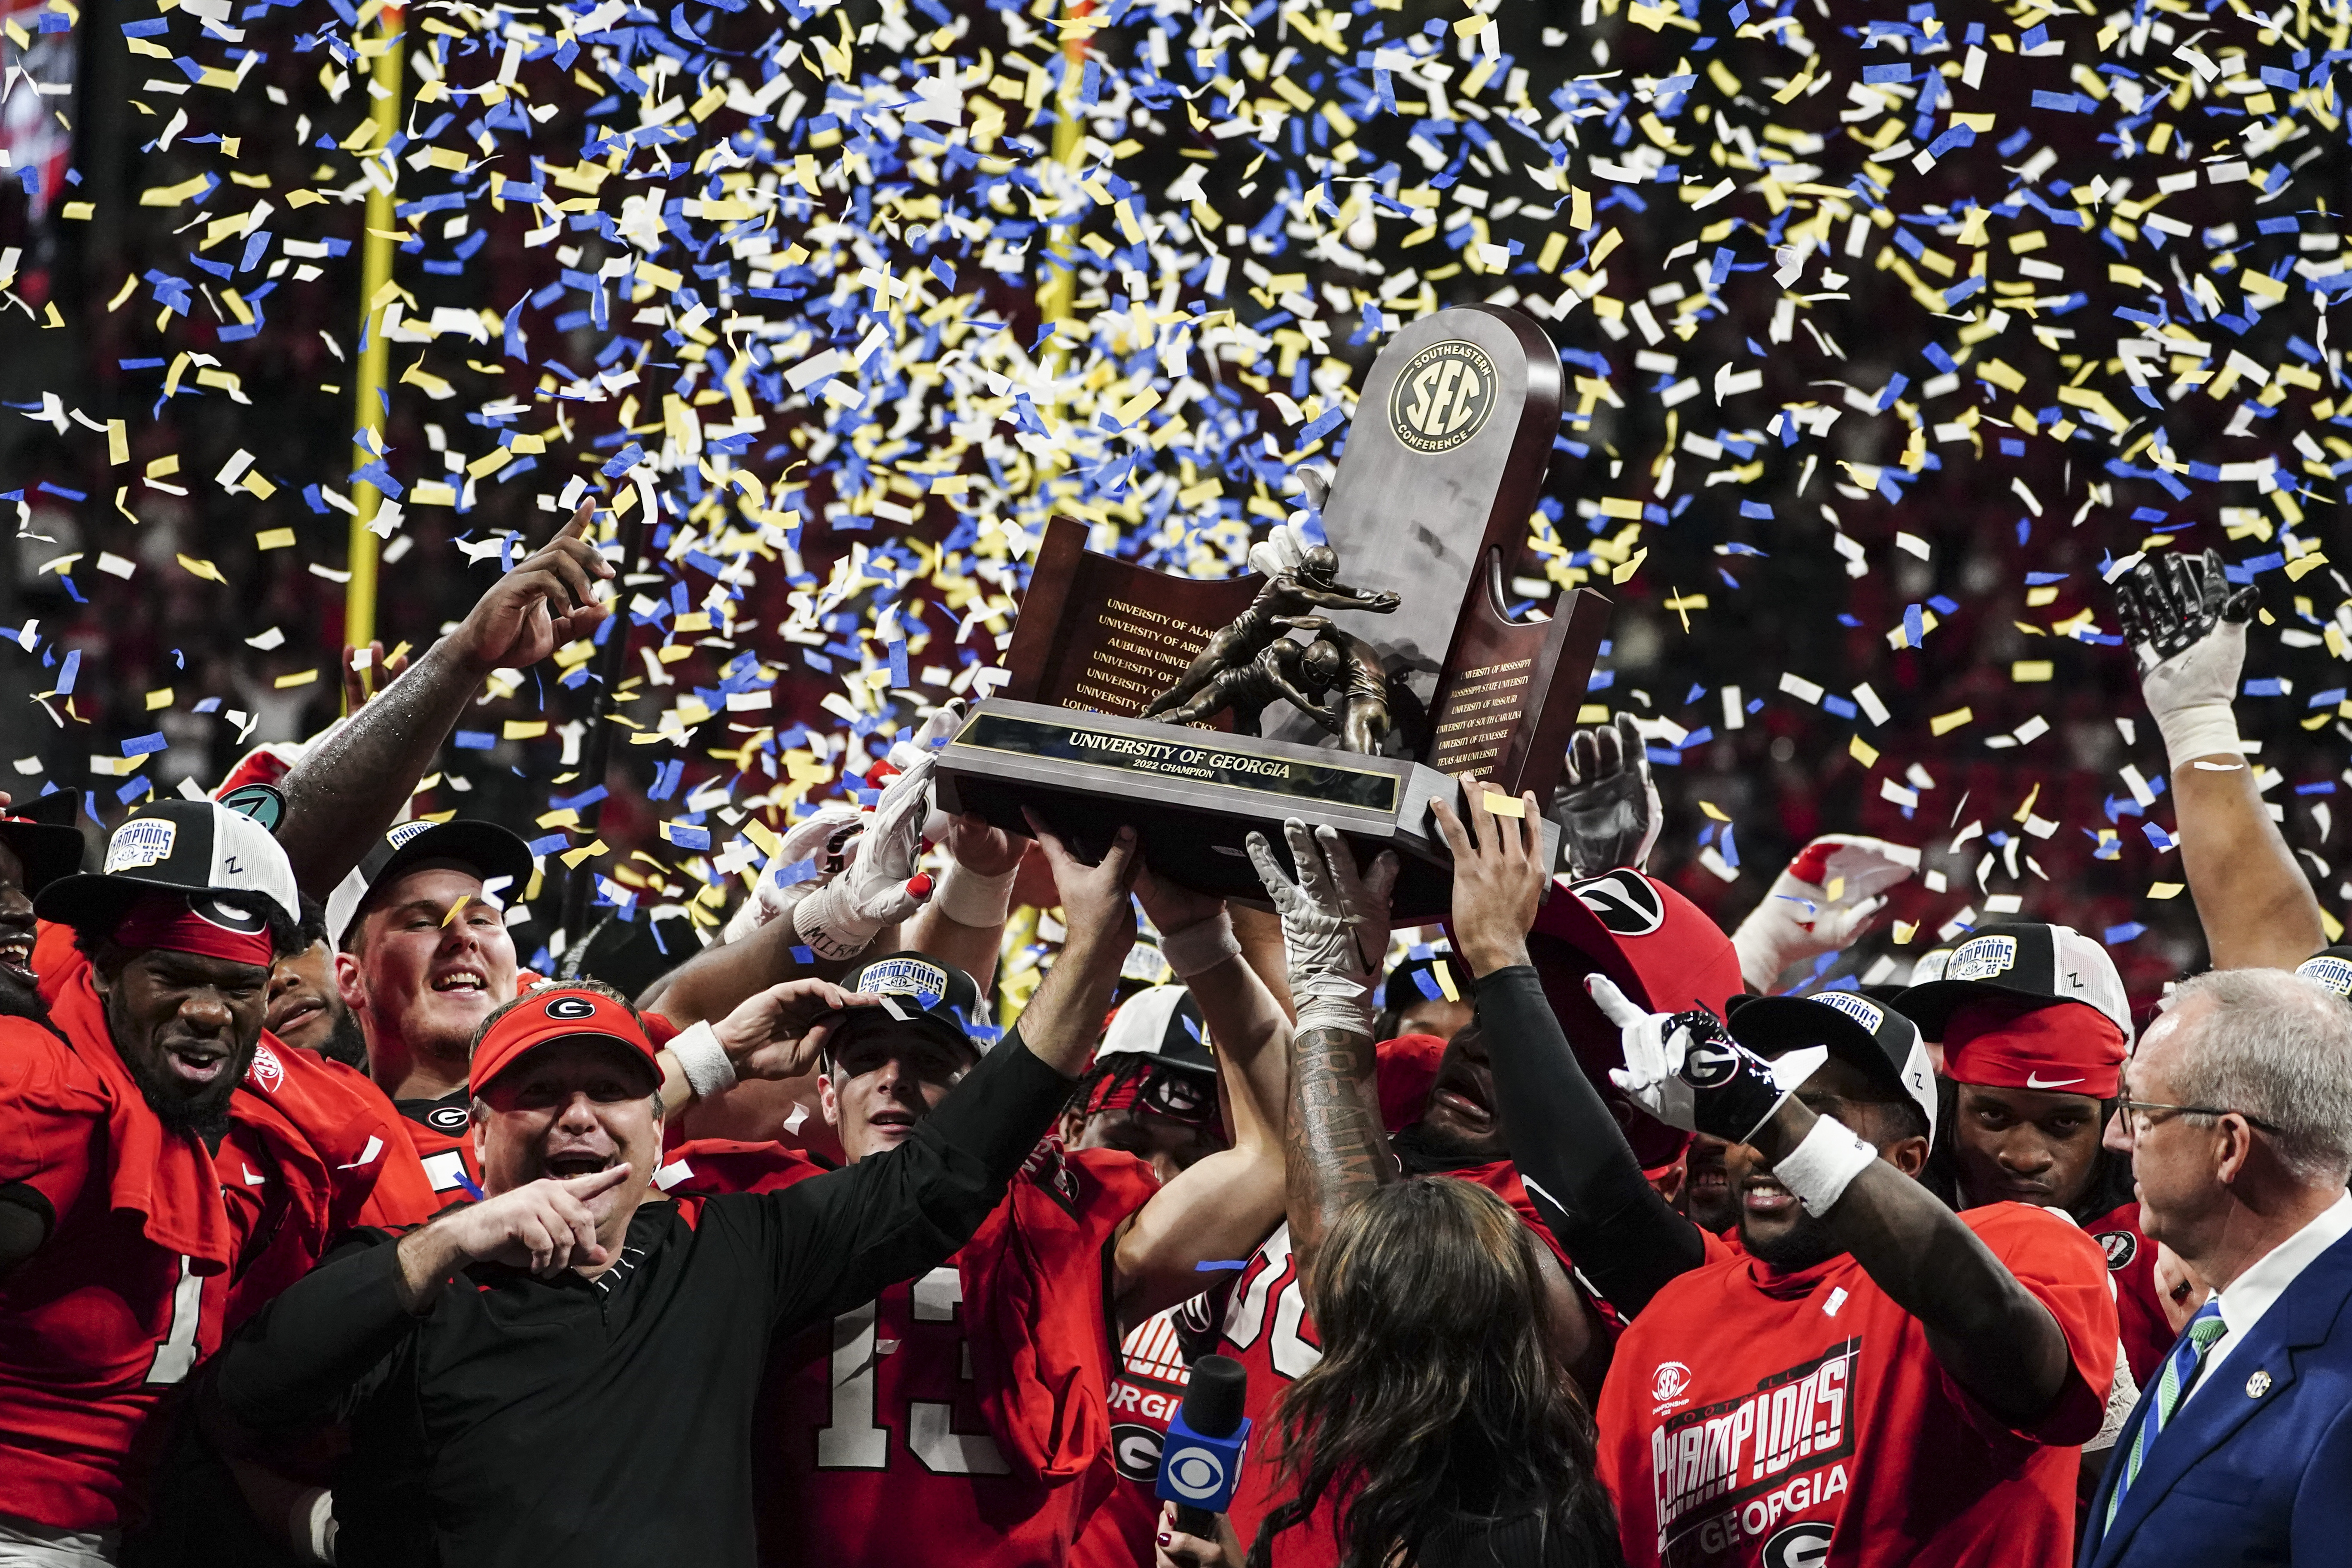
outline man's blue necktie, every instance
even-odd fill
[[[2209,1300],[2191,1319],[2181,1340],[2168,1358],[2150,1397],[2154,1400],[2147,1419],[2143,1422],[2111,1496],[2101,1533],[2112,1526],[2124,1496],[2137,1478],[2152,1446],[2174,1415],[2210,1348],[2228,1331],[2216,1300]]]

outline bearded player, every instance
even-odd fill
[[[1706,1013],[1644,1014],[1598,976],[1591,990],[1625,1030],[1621,1085],[1662,1120],[1723,1137],[1745,1257],[1711,1245],[1709,1259],[1660,1287],[1622,1339],[1598,1407],[1601,1475],[1616,1504],[1631,1564],[2008,1563],[2059,1568],[2071,1557],[2080,1447],[2100,1434],[2118,1351],[2117,1314],[2101,1248],[2063,1215],[2002,1201],[1956,1215],[1916,1180],[1928,1151],[1936,1098],[1916,1028],[1866,999],[1838,993],[1754,1002],[1733,1012],[1727,1029]]]
[[[260,824],[209,802],[171,801],[142,809],[114,833],[101,875],[59,877],[34,902],[46,926],[34,959],[48,1026],[20,1017],[0,1022],[0,1556],[13,1547],[63,1564],[108,1562],[136,1510],[163,1431],[158,1414],[239,1313],[307,1267],[359,1218],[393,1166],[399,1133],[371,1096],[336,1092],[335,1069],[280,1056],[262,1032],[270,960],[293,945],[297,894],[287,860]]]

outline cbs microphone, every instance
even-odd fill
[[[1156,1483],[1156,1496],[1174,1504],[1177,1527],[1188,1534],[1213,1538],[1216,1530],[1214,1516],[1227,1510],[1237,1489],[1251,1424],[1244,1415],[1247,1374],[1244,1364],[1231,1357],[1211,1354],[1194,1361],[1181,1407],[1169,1421]]]

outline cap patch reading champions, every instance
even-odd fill
[[[909,996],[916,1000],[920,1010],[927,1012],[939,1005],[947,994],[949,981],[944,968],[922,958],[902,956],[879,960],[866,966],[859,975],[859,989],[886,996]]]

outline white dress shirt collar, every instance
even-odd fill
[[[2352,1193],[2341,1194],[2331,1205],[2248,1268],[2219,1297],[2220,1312],[2228,1331],[2212,1347],[2189,1397],[2215,1380],[2221,1362],[2244,1340],[2307,1266],[2352,1230]]]

